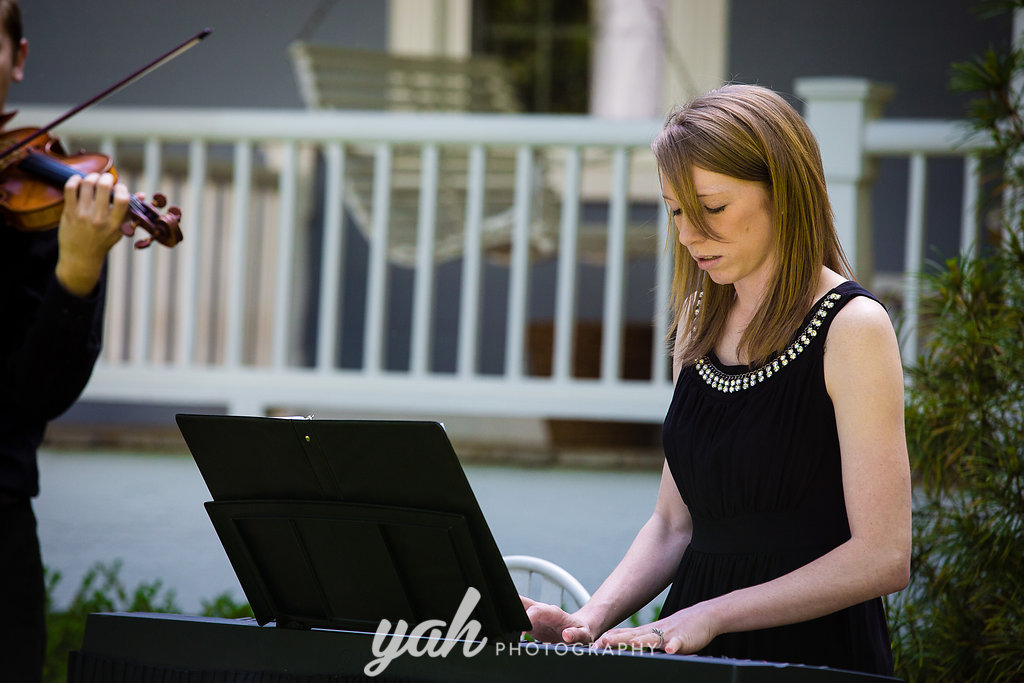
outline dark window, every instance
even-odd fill
[[[475,54],[497,56],[504,62],[523,110],[538,113],[588,113],[592,29],[590,21],[590,1],[583,0],[473,0],[473,50]]]

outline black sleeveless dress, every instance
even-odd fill
[[[746,366],[722,366],[713,353],[681,371],[662,431],[667,462],[693,521],[693,536],[682,558],[662,612],[662,617],[704,600],[779,577],[823,555],[850,538],[842,485],[840,454],[834,410],[824,382],[823,353],[825,337],[835,313],[855,296],[875,297],[854,282],[842,283],[816,302],[789,347],[778,358],[752,371]],[[775,628],[718,635],[700,655],[813,665],[891,675],[893,670],[889,633],[880,597],[810,621]]]

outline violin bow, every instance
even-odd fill
[[[187,40],[129,75],[83,103],[78,105],[28,136],[15,143],[0,153],[0,160],[4,159],[37,138],[84,109],[100,101],[174,59],[197,44],[213,31],[209,28],[205,28]]]

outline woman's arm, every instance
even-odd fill
[[[680,497],[676,484],[666,462],[663,468],[658,497],[653,514],[641,529],[622,560],[591,598],[574,616],[589,626],[594,637],[627,618],[648,603],[670,583],[691,537],[692,525],[688,510]]]
[[[876,303],[859,296],[838,312],[826,339],[825,370],[826,386],[834,404],[841,451],[843,486],[851,538],[824,556],[775,580],[735,591],[684,609],[654,624],[665,631],[665,651],[686,653],[698,651],[720,633],[754,630],[809,620],[905,587],[908,581],[911,540],[910,476],[903,421],[903,379],[897,341],[886,312]],[[659,639],[649,626],[611,631],[598,641],[598,646],[627,642],[637,646],[655,646]]]
[[[619,623],[645,605],[669,584],[690,538],[691,523],[688,512],[680,497],[667,463],[663,468],[658,496],[653,513],[638,533],[622,560],[585,605],[571,615],[554,606],[523,599],[533,627],[529,635],[546,642],[589,643],[611,626]]]
[[[558,607],[522,598],[533,628],[530,635],[544,642],[590,643],[610,627],[619,623],[645,605],[669,584],[691,537],[692,524],[688,510],[680,496],[666,461],[663,468],[658,495],[652,515],[638,533],[622,560],[585,605],[571,616]],[[677,330],[674,358],[678,358],[683,326],[681,320]],[[681,368],[678,361],[673,362],[673,382],[677,381]]]

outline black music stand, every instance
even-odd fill
[[[275,622],[278,627],[343,629],[375,632],[381,620],[404,620],[411,625],[433,619],[450,621],[470,586],[482,593],[472,616],[481,624],[480,636],[513,642],[530,626],[510,576],[460,464],[441,425],[435,422],[314,420],[179,414],[176,421],[214,499],[205,506],[259,624]]]

